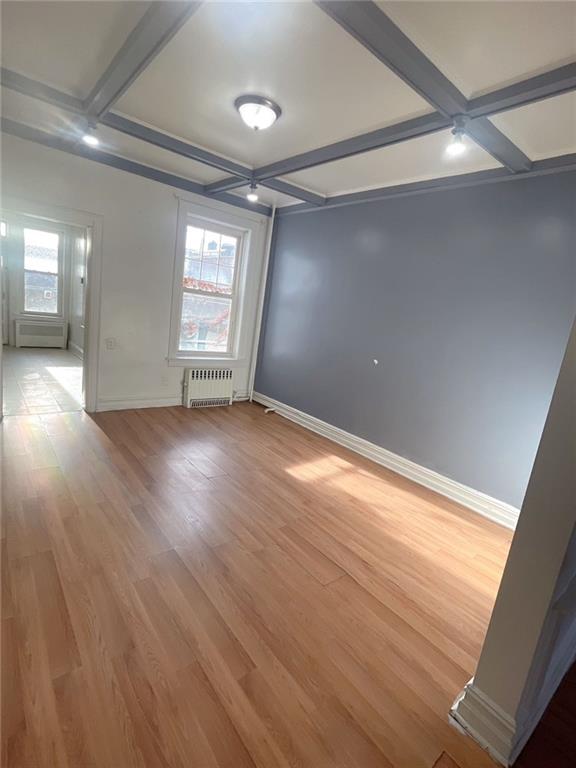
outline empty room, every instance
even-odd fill
[[[1,0],[0,310],[1,328],[1,766],[9,768],[575,768],[576,752],[576,2],[357,0],[147,2],[136,0]]]

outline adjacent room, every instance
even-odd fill
[[[574,768],[576,757],[576,2],[304,0],[270,1],[1,0],[1,227],[2,673],[1,765],[10,768],[545,768]]]
[[[87,233],[64,224],[31,217],[8,217],[2,222],[3,348],[3,415],[33,414],[82,410],[83,404],[83,351]]]

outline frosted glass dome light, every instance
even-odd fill
[[[272,126],[281,114],[281,110],[279,106],[269,99],[255,95],[247,95],[236,98],[235,102],[235,106],[245,124],[255,131],[264,130]]]

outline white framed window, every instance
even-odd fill
[[[247,222],[247,226],[238,226],[238,218],[213,211],[218,219],[195,215],[187,205],[180,205],[173,291],[169,360],[176,361],[193,359],[232,360],[239,357],[239,342],[242,332],[245,287],[252,227],[253,223]]]
[[[62,315],[63,271],[63,237],[59,231],[39,229],[25,226],[22,231],[23,236],[22,309],[23,313],[58,316]]]

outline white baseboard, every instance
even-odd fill
[[[267,407],[272,408],[282,416],[300,425],[356,452],[393,471],[418,483],[510,529],[514,529],[519,515],[519,510],[513,506],[482,493],[389,451],[369,441],[354,435],[265,395],[253,392],[253,400]]]
[[[515,721],[474,685],[475,681],[471,680],[456,700],[450,712],[450,718],[453,723],[476,741],[499,763],[504,766],[512,765],[512,754],[516,741],[517,725]]]
[[[68,343],[68,349],[77,357],[82,360],[83,360],[84,355],[83,354],[83,349],[81,348],[76,344],[70,341]]]
[[[165,407],[182,405],[182,399],[180,395],[175,397],[159,398],[155,397],[142,399],[140,398],[119,400],[103,398],[99,398],[96,410],[100,412],[118,410],[124,410],[159,407]]]

